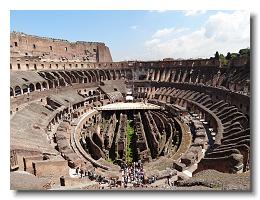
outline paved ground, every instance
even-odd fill
[[[153,104],[141,102],[130,103],[126,103],[120,102],[119,103],[115,103],[106,105],[101,107],[95,108],[98,110],[125,110],[148,109],[160,109],[160,106],[155,105]]]

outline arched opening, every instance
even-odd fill
[[[47,84],[48,83],[44,82],[42,84],[43,91],[44,90],[48,89]]]
[[[58,81],[56,80],[54,80],[54,88],[58,87]]]
[[[59,84],[60,86],[64,86],[65,88],[66,84],[64,80],[65,79],[60,78],[62,79],[59,79]]]
[[[88,82],[92,82],[91,79],[91,78],[90,74],[86,71],[83,72],[84,74],[88,79],[87,83]]]
[[[106,70],[106,73],[108,80],[111,80],[111,75],[108,70],[107,72]]]
[[[16,86],[15,89],[15,96],[21,95],[22,93],[22,91],[20,87],[18,86]]]
[[[48,81],[49,87],[49,89],[53,88],[53,82],[49,81]]]
[[[100,70],[99,73],[101,82],[102,80],[105,81],[106,79],[106,75],[103,70]]]
[[[77,83],[77,80],[74,74],[71,73],[70,76],[72,80],[72,83]]]
[[[96,82],[97,80],[94,72],[93,71],[89,71],[89,72],[91,76],[92,82]]]
[[[91,91],[89,91],[88,94],[90,97],[92,95]]]
[[[31,92],[35,91],[35,87],[34,84],[31,83],[29,86],[29,91]]]
[[[41,90],[41,85],[38,81],[38,83],[36,83],[36,90]]]
[[[23,84],[22,87],[23,94],[28,93],[28,85]]]
[[[113,80],[116,80],[116,75],[114,69],[112,72]]]
[[[10,87],[10,96],[13,97],[14,95],[13,88]]]

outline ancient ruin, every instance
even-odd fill
[[[71,42],[64,40],[27,35],[23,33],[12,32],[10,40],[11,57],[10,64],[11,77],[10,88],[11,143],[10,152],[11,189],[20,190],[34,189],[39,190],[68,190],[72,189],[95,190],[250,190],[250,59],[246,57],[233,58],[227,66],[222,66],[219,60],[214,58],[187,60],[177,60],[113,62],[109,49],[104,43],[92,42]]]

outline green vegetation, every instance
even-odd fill
[[[220,54],[219,59],[221,63],[222,66],[227,66],[229,62],[229,60],[227,60],[225,56],[222,54]]]
[[[215,54],[215,59],[219,60],[217,59],[219,59],[219,52],[217,50]]]
[[[133,126],[133,120],[128,120],[127,123],[127,145],[126,160],[127,164],[131,164],[133,162],[134,152],[133,143],[135,138],[135,134]]]
[[[230,53],[229,51],[225,57],[223,54],[219,54],[219,53],[217,50],[214,57],[215,57],[215,59],[219,60],[221,64],[222,67],[228,67],[229,65],[232,61],[234,59],[241,57],[248,57],[246,58],[250,59],[250,48],[246,48],[244,49],[240,49],[238,53]]]
[[[242,56],[250,56],[250,48],[245,48],[247,49],[240,49],[239,54]]]

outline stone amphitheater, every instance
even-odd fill
[[[109,49],[104,43],[94,42],[71,42],[64,40],[34,36],[12,31],[10,41],[10,107],[11,129],[10,162],[11,189],[16,190],[152,190],[250,190],[250,60],[246,57],[235,58],[225,67],[215,58],[206,59],[182,60],[167,59],[159,61],[139,61],[113,62]],[[125,168],[138,165],[141,170],[139,182],[131,179],[125,183]]]

